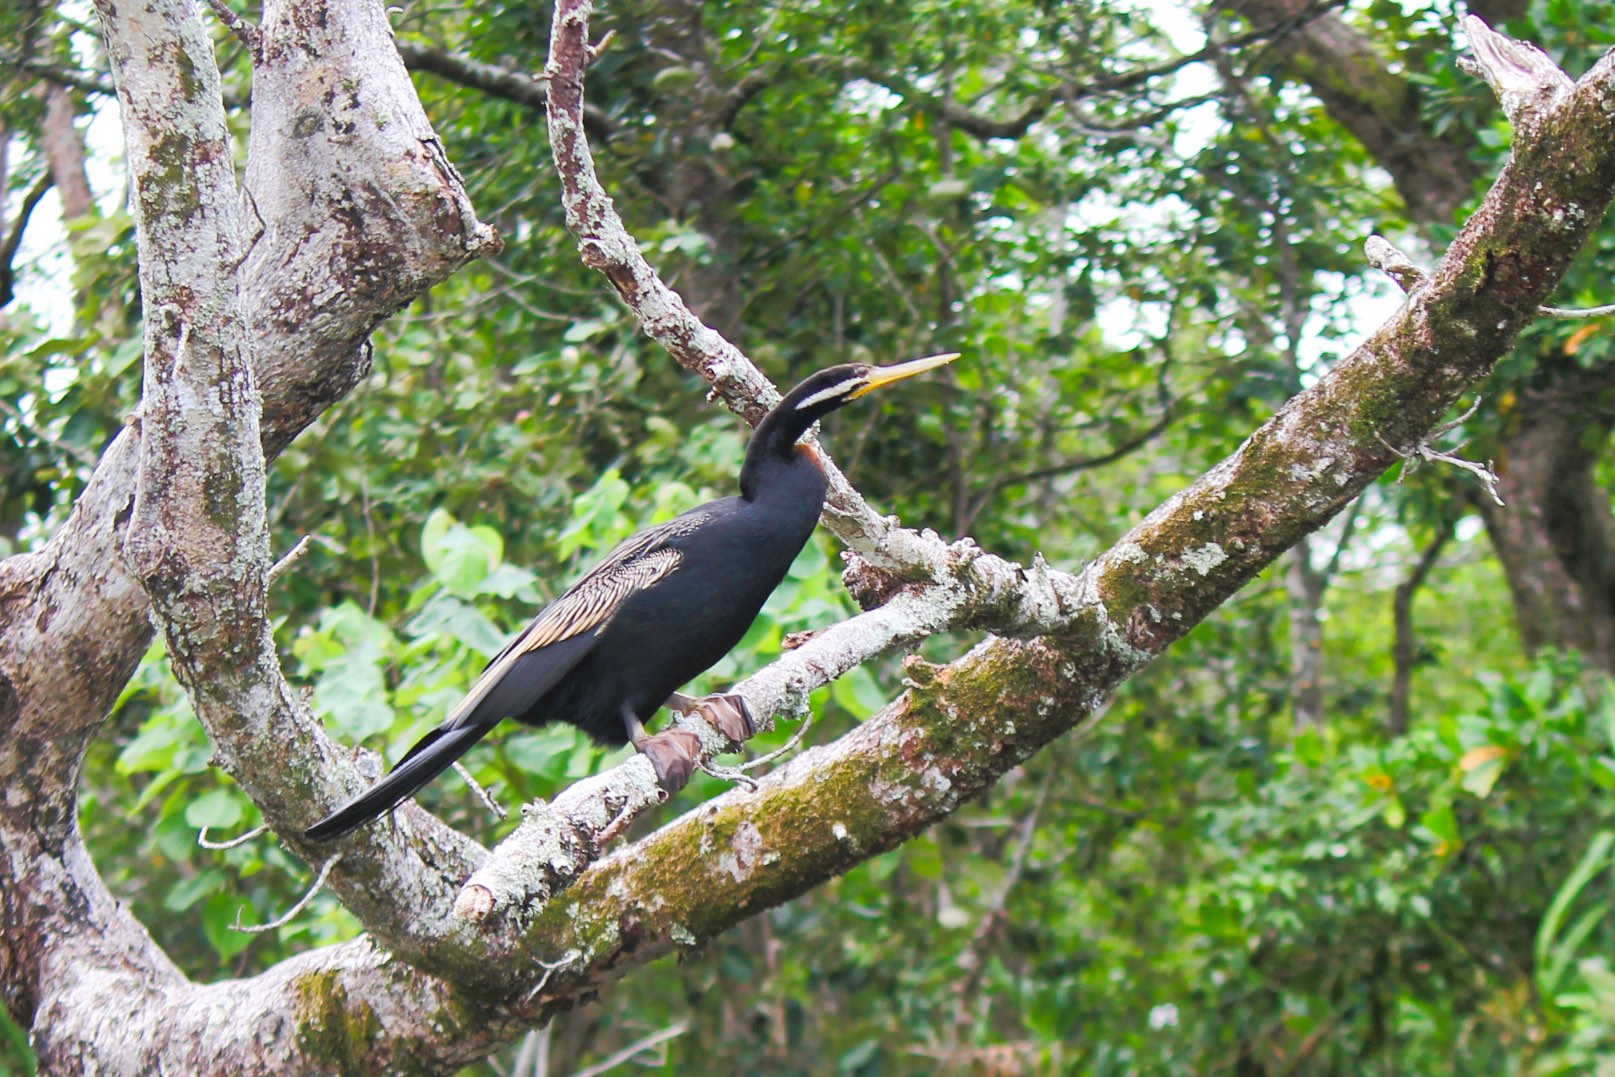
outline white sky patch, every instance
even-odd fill
[[[16,301],[34,313],[53,337],[71,334],[75,311],[71,280],[72,266],[57,191],[51,189],[32,214],[17,255]],[[86,141],[86,170],[91,189],[103,214],[114,212],[119,206],[124,191],[123,142],[120,112],[114,99],[92,98],[93,110],[87,122],[79,120]]]
[[[863,115],[877,115],[898,107],[903,99],[900,95],[881,85],[861,79],[850,80],[842,89],[842,98],[854,114]]]

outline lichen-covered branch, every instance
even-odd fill
[[[1116,685],[1167,647],[1303,536],[1321,526],[1434,427],[1463,391],[1486,375],[1567,268],[1615,194],[1615,60],[1606,57],[1534,131],[1521,133],[1514,160],[1433,273],[1422,281],[1398,314],[1314,387],[1293,399],[1231,457],[1157,510],[1058,594],[1073,596],[1039,639],[992,639],[940,672],[910,664],[916,688],[850,735],[798,758],[751,792],[732,792],[588,870],[567,891],[540,908],[520,889],[482,894],[475,904],[485,924],[524,931],[536,957],[577,956],[546,983],[542,996],[560,1005],[648,957],[698,941],[769,905],[784,901],[903,839],[955,808],[1050,739],[1081,724]],[[496,883],[521,877],[498,864],[499,850],[481,878]]]

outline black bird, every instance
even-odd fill
[[[699,744],[692,734],[672,729],[650,737],[642,723],[664,704],[681,711],[699,708],[733,741],[743,741],[756,730],[745,701],[735,693],[694,701],[674,691],[721,659],[742,637],[811,535],[824,505],[828,480],[816,455],[798,442],[817,420],[873,390],[953,361],[956,352],[882,368],[859,364],[837,366],[816,373],[797,386],[756,426],[740,475],[740,495],[713,501],[628,539],[532,621],[492,662],[443,724],[428,734],[374,787],[307,830],[310,840],[334,839],[395,807],[445,770],[505,717],[536,726],[559,720],[578,726],[599,743],[616,747],[630,741],[652,761],[662,788],[674,793],[687,782],[698,758]]]

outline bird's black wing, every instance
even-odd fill
[[[685,532],[694,524],[687,515],[631,537],[537,616],[486,668],[483,675],[441,726],[445,731],[475,724],[491,724],[525,710],[581,660],[627,598],[652,585],[675,569],[682,559],[679,551],[666,545],[667,540]]]
[[[474,686],[443,723],[420,740],[380,782],[309,829],[306,835],[315,840],[328,840],[348,832],[397,805],[446,770],[502,719],[523,713],[585,657],[626,598],[662,578],[679,565],[681,554],[666,543],[698,526],[703,517],[697,511],[631,537],[541,613],[489,664]]]

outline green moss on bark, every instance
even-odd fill
[[[310,1061],[342,1074],[361,1074],[369,1072],[367,1058],[382,1027],[373,1009],[363,1000],[350,999],[337,970],[323,970],[306,974],[293,981],[298,1042]]]

